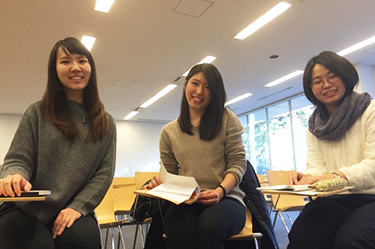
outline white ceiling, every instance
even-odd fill
[[[263,87],[265,84],[299,69],[303,70],[307,61],[313,56],[324,50],[339,51],[375,35],[375,0],[291,0],[292,7],[281,15],[245,40],[237,40],[232,37],[279,2],[278,0],[115,0],[112,9],[107,13],[94,11],[95,0],[0,0],[0,113],[9,114],[21,114],[29,104],[41,98],[45,88],[47,75],[47,63],[50,50],[56,41],[67,36],[73,36],[79,39],[84,35],[96,36],[97,40],[92,50],[97,66],[100,96],[107,109],[116,119],[120,120],[186,71],[194,64],[208,55],[218,57],[214,63],[222,73],[226,87],[228,100],[247,92],[253,92],[252,96],[229,107],[238,115],[302,92],[301,76],[272,88]],[[166,96],[134,117],[134,121],[168,121],[178,117],[183,82],[183,78],[176,82],[180,85]],[[375,64],[375,45],[346,56],[353,63]],[[276,60],[269,60],[269,56],[276,54],[281,57]]]

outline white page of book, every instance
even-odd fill
[[[147,192],[147,193],[169,200],[173,200],[174,202],[181,203],[189,199],[195,190],[199,195],[199,187],[194,177],[182,176],[177,175],[168,173],[161,161],[160,178],[163,183]]]

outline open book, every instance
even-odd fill
[[[333,190],[331,191],[321,192],[317,191],[313,185],[273,185],[275,186],[258,187],[255,189],[262,191],[260,192],[265,193],[274,194],[272,193],[280,194],[284,193],[288,194],[292,194],[308,196],[314,196],[323,197],[346,192],[351,189],[355,187],[353,186],[346,186],[340,189]]]
[[[189,204],[193,203],[197,200],[200,193],[200,188],[194,177],[182,176],[177,175],[168,173],[161,161],[160,177],[162,184],[146,192],[142,193],[144,195],[161,198],[177,204],[177,205],[182,203]]]

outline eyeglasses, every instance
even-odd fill
[[[323,86],[324,84],[324,82],[326,82],[330,84],[333,84],[337,82],[340,78],[339,76],[332,74],[334,75],[331,75],[325,78],[318,78],[313,80],[310,87],[313,87],[318,88]]]

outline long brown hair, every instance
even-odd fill
[[[57,42],[52,49],[50,54],[48,66],[48,77],[47,86],[42,99],[41,106],[42,115],[59,129],[68,140],[73,141],[80,133],[69,112],[65,92],[63,86],[58,77],[56,67],[58,49],[61,47],[66,54],[76,54],[86,56],[91,67],[91,74],[88,84],[84,90],[83,104],[88,113],[87,121],[90,126],[90,130],[88,137],[94,141],[101,140],[108,135],[109,129],[109,125],[104,106],[100,100],[98,92],[95,62],[91,54],[81,42],[75,38],[71,37],[68,37]]]

